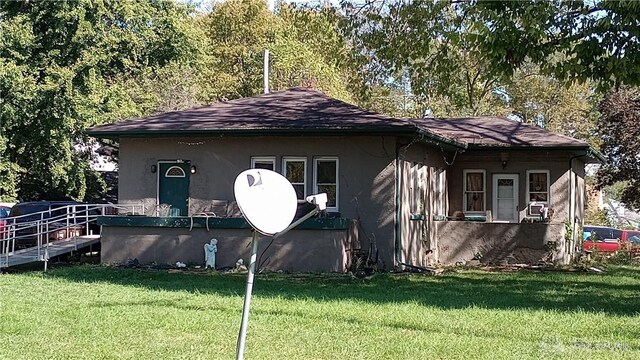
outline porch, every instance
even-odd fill
[[[532,264],[540,262],[552,262],[558,265],[566,264],[569,260],[569,253],[565,224],[541,223],[500,223],[469,221],[435,221],[434,225],[436,229],[438,259],[440,263],[449,264],[478,260],[482,263],[521,263]]]
[[[101,263],[123,264],[129,259],[137,258],[140,263],[174,264],[179,261],[184,263],[197,265],[204,264],[204,245],[214,238],[218,240],[217,246],[216,263],[218,269],[234,267],[238,259],[243,259],[247,264],[250,256],[252,233],[250,225],[242,218],[123,216],[101,216],[97,222],[102,225],[101,242]],[[265,269],[298,272],[345,272],[350,265],[351,255],[358,238],[356,221],[343,218],[311,218],[281,237],[271,242],[270,238],[261,238],[258,252],[260,265]]]

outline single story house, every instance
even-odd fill
[[[325,191],[329,197],[327,212],[307,221],[274,242],[262,241],[260,264],[271,270],[343,272],[364,258],[384,269],[397,269],[480,260],[484,262],[536,262],[544,259],[566,264],[571,259],[581,239],[577,230],[582,224],[585,194],[584,187],[585,164],[602,160],[587,143],[537,127],[498,117],[399,119],[368,111],[307,88],[295,88],[191,109],[160,114],[90,128],[89,135],[119,141],[119,203],[143,207],[143,212],[102,217],[102,262],[115,263],[136,257],[140,262],[174,263],[178,261],[203,263],[203,245],[213,238],[218,240],[218,267],[233,266],[240,257],[247,261],[252,232],[234,202],[233,185],[236,175],[250,167],[274,169],[289,179],[302,200],[307,195]]]

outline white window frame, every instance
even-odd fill
[[[529,176],[533,173],[545,173],[547,177],[547,187],[546,191],[547,195],[547,201],[536,201],[536,204],[544,204],[545,207],[549,207],[551,199],[551,185],[550,170],[545,170],[541,169],[537,170],[526,170],[526,195],[527,215],[531,216],[537,214],[529,214],[529,206],[533,203],[530,199],[531,193],[538,193],[535,191],[533,191],[529,188],[530,184]]]
[[[487,191],[486,170],[484,169],[463,169],[463,189],[462,193],[463,195],[463,213],[468,214],[486,214],[487,205],[486,198]],[[482,195],[483,197],[483,206],[484,208],[480,211],[467,211],[467,179],[467,173],[482,173],[483,185]]]
[[[292,185],[303,185],[303,201],[308,194],[307,191],[307,157],[286,156],[282,156],[282,175],[287,179],[287,175],[286,171],[288,162],[303,162],[304,166],[303,179],[304,183],[294,182],[290,181]]]
[[[314,194],[317,194],[319,192],[318,185],[324,185],[322,184],[318,184],[317,180],[318,170],[318,161],[335,161],[336,165],[336,203],[334,207],[327,206],[327,212],[337,212],[339,209],[340,183],[339,185],[339,158],[334,156],[322,156],[314,158],[313,179],[313,184]]]
[[[273,171],[276,171],[276,157],[274,156],[254,156],[256,157],[251,157],[251,169],[255,168],[256,163],[261,162],[271,162],[273,165]]]

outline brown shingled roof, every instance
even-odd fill
[[[498,117],[400,119],[376,113],[327,96],[319,91],[306,88],[293,88],[288,90],[223,102],[187,110],[170,112],[93,127],[87,133],[92,136],[108,138],[151,136],[220,135],[230,136],[237,135],[321,134],[341,135],[382,133],[387,134],[421,134],[438,142],[459,148],[526,147],[589,148],[587,143],[537,127]]]
[[[327,96],[318,91],[306,88],[294,88],[288,90],[269,93],[241,99],[220,102],[210,105],[187,110],[164,113],[90,128],[88,134],[99,137],[110,137],[133,136],[148,134],[194,134],[248,132],[298,132],[307,131],[330,132],[364,132],[379,131],[394,132],[415,132],[417,128],[409,121],[395,118],[369,111]]]
[[[417,119],[413,121],[417,126],[429,129],[430,131],[455,141],[467,144],[469,148],[502,147],[566,147],[589,148],[588,143],[535,126],[500,117],[470,117],[466,118],[433,118]]]

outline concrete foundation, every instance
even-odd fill
[[[109,264],[119,264],[136,257],[140,263],[174,264],[179,261],[189,264],[204,265],[204,244],[209,242],[211,238],[216,238],[218,250],[216,260],[218,268],[233,267],[238,259],[242,259],[248,265],[251,249],[252,232],[248,229],[210,229],[195,228],[191,231],[187,228],[129,227],[104,226],[101,235],[101,262]],[[293,230],[270,244],[271,238],[260,237],[258,254],[263,269],[299,272],[345,272],[349,266],[350,256],[352,250],[349,230]]]

